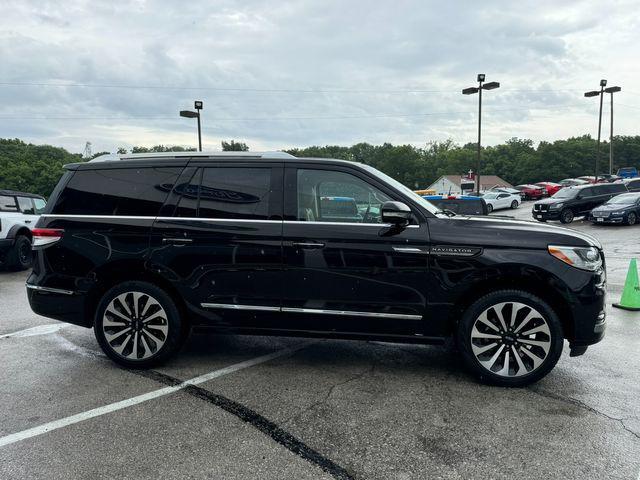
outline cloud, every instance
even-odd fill
[[[461,88],[472,85],[478,71],[501,83],[501,89],[485,93],[484,143],[497,143],[514,136],[545,140],[596,132],[596,102],[582,98],[582,92],[597,87],[600,76],[624,87],[619,97],[632,106],[640,103],[632,92],[640,67],[634,59],[639,30],[631,2],[611,2],[604,17],[595,1],[524,0],[519,2],[423,1],[368,2],[363,0],[275,2],[257,1],[67,1],[63,2],[24,0],[0,8],[0,137],[18,136],[32,142],[53,143],[80,152],[87,140],[98,150],[115,150],[118,146],[191,143],[194,137],[194,123],[177,115],[180,109],[190,108],[195,98],[205,101],[203,120],[205,146],[216,149],[221,139],[245,139],[254,150],[323,144],[350,144],[362,141],[424,144],[428,140],[451,138],[460,143],[475,141],[477,97],[460,95]],[[617,109],[616,129],[621,133],[634,134],[634,108]],[[90,85],[62,87],[55,84]]]

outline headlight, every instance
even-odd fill
[[[602,265],[602,261],[600,253],[598,249],[594,247],[580,247],[556,246],[548,245],[548,250],[551,255],[569,265],[583,270],[594,271],[598,270]]]
[[[564,205],[564,203],[556,203],[558,204],[554,204],[550,205],[550,209],[558,209],[563,207]]]
[[[615,211],[610,213],[613,215],[623,215],[624,213],[624,211]]]

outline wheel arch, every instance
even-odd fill
[[[171,297],[180,313],[182,319],[183,325],[187,326],[189,322],[186,305],[182,297],[176,289],[170,282],[160,275],[148,269],[144,260],[120,260],[111,262],[103,265],[92,272],[93,284],[87,293],[87,299],[85,303],[85,318],[90,319],[93,325],[96,310],[101,297],[110,289],[120,283],[127,281],[141,281],[150,283],[162,289]]]
[[[26,226],[21,224],[17,224],[10,228],[7,234],[7,238],[14,239],[22,235],[28,237],[31,242],[32,240],[32,233],[30,229]]]
[[[566,339],[573,338],[575,320],[569,304],[569,294],[567,285],[558,278],[545,270],[529,265],[511,265],[502,269],[486,272],[482,275],[475,276],[473,280],[469,281],[457,292],[452,303],[456,305],[451,310],[449,321],[451,328],[451,333],[455,332],[458,322],[467,308],[477,300],[490,293],[500,290],[520,290],[536,296],[547,303],[558,316],[562,325],[563,334]]]

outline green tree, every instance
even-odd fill
[[[224,151],[249,151],[249,147],[243,142],[236,142],[232,139],[229,143],[223,140],[221,143],[222,149]]]

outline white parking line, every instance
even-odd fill
[[[65,327],[69,325],[62,323],[52,324],[42,325],[10,333],[0,334],[0,339],[9,338],[15,338],[35,336],[40,335],[44,335],[54,333]]]
[[[293,353],[315,342],[306,342],[296,346],[284,349],[265,355],[251,359],[187,380],[176,386],[169,386],[117,402],[93,409],[12,434],[0,438],[0,447],[8,445],[77,423],[116,411],[176,392],[190,385],[197,385],[228,374]]]

